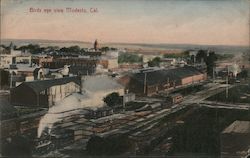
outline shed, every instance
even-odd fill
[[[237,120],[232,123],[232,124],[225,128],[221,134],[221,156],[224,157],[246,157],[250,148],[250,121],[241,121]]]
[[[11,90],[11,104],[18,106],[30,106],[47,107],[51,106],[55,103],[54,102],[67,96],[74,92],[79,92],[80,90],[80,85],[81,81],[80,78],[75,76],[76,77],[66,77],[57,79],[49,80],[40,80],[28,82],[24,82],[18,86],[12,89]]]

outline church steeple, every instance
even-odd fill
[[[97,38],[94,43],[94,50],[97,51],[98,49],[98,43]]]
[[[14,49],[14,45],[12,41],[11,42],[9,46],[9,50],[13,50]]]

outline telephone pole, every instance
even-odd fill
[[[147,78],[147,73],[145,71],[144,76],[144,93],[146,96],[146,90]]]
[[[226,98],[228,98],[228,88],[229,84],[228,86],[229,74],[229,67],[227,65],[227,72],[226,85],[227,83],[226,88]]]

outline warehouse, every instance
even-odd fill
[[[237,120],[232,123],[232,124],[225,128],[221,134],[221,140],[220,138],[221,146],[221,157],[247,157],[247,154],[249,158],[250,144],[249,145],[250,140],[250,121],[243,121]]]
[[[205,74],[190,66],[183,66],[185,67],[180,67],[172,69],[159,69],[153,70],[141,71],[138,73],[133,73],[123,77],[119,80],[121,84],[125,85],[127,90],[128,88],[130,92],[134,92],[138,95],[146,95],[148,96],[156,94],[163,91],[170,90],[190,85],[198,83],[202,81],[206,80],[206,74]]]
[[[49,107],[53,106],[56,101],[58,101],[75,92],[79,92],[80,90],[80,78],[76,77],[64,77],[66,78],[62,78],[50,80],[41,80],[28,82],[24,82],[11,90],[11,104],[12,104],[16,106],[25,106],[44,107]]]

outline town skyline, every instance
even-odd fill
[[[119,3],[110,0],[108,4],[100,1],[52,1],[28,1],[18,0],[8,1],[4,0],[0,2],[2,6],[1,17],[1,39],[31,39],[90,42],[96,39],[102,43],[119,43],[166,44],[184,44],[207,45],[226,45],[249,46],[249,0],[242,0],[237,2],[233,1],[180,1],[176,2],[172,1],[159,1],[155,2],[149,1],[123,1]],[[49,13],[51,14],[29,12],[31,7],[43,9],[48,8],[53,9],[57,8],[62,9],[67,7],[76,8],[95,9],[99,11],[92,13]]]

